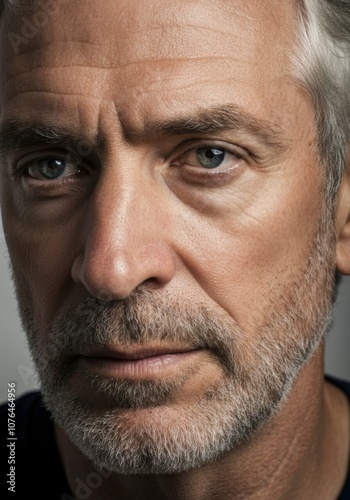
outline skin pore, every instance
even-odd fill
[[[44,27],[15,53],[6,33],[21,32],[22,17],[11,13],[10,20],[1,19],[1,67],[0,125],[3,129],[1,149],[1,194],[3,219],[20,305],[31,345],[44,374],[52,352],[53,324],[91,298],[125,305],[138,291],[145,291],[164,312],[173,307],[177,316],[196,313],[200,305],[222,324],[237,325],[234,348],[237,370],[245,381],[258,372],[255,355],[269,325],[274,325],[273,334],[283,346],[289,337],[301,343],[328,321],[337,246],[331,227],[319,227],[324,179],[315,151],[314,113],[310,99],[290,78],[295,16],[292,3],[266,0],[257,4],[241,0],[217,2],[203,1],[105,1],[103,8],[96,2],[86,0],[82,9],[78,1],[64,2]],[[323,346],[321,342],[307,364],[303,367],[280,411],[253,435],[214,461],[178,474],[109,475],[90,498],[198,499],[234,498],[289,499],[336,498],[347,471],[349,415],[346,400],[337,390],[323,383]],[[161,427],[165,418],[174,424],[179,406],[184,411],[225,379],[223,366],[208,348],[195,354],[195,361],[183,361],[181,367],[168,368],[163,377],[176,380],[186,371],[184,382],[154,411],[131,410],[126,425]],[[57,425],[56,439],[72,492],[78,478],[86,478],[95,468]],[[84,366],[73,371],[65,386],[98,412],[109,410],[110,400],[93,391],[86,381],[91,373],[108,378],[109,371]],[[149,330],[138,340],[115,335],[114,348],[121,350],[146,340],[159,348],[161,342],[152,330],[156,308],[141,297],[136,316]],[[335,234],[344,255],[344,229],[349,213],[349,186],[345,177],[339,198]],[[38,169],[38,162],[47,159],[69,160],[69,176],[48,181]],[[318,229],[324,244],[320,246],[321,265],[312,285],[303,281]],[[198,162],[198,148],[228,152],[219,169],[204,169]],[[180,341],[170,328],[163,336],[177,346],[190,344],[190,335]],[[299,309],[289,323],[282,322],[287,309],[299,302]],[[286,305],[283,298],[292,296],[293,302]]]

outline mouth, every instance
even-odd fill
[[[85,354],[78,357],[80,363],[91,372],[108,377],[126,379],[156,379],[160,377],[165,377],[174,374],[195,361],[203,353],[203,349],[198,349],[187,347],[177,347],[171,346],[153,347],[149,346],[140,348],[130,347],[130,349],[119,350],[111,348],[107,348],[95,349]]]

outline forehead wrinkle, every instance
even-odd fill
[[[214,48],[205,50],[201,52],[193,50],[193,43],[191,51],[187,48],[188,44],[183,44],[181,51],[179,46],[169,44],[167,39],[168,47],[156,50],[148,50],[144,47],[133,54],[129,49],[124,52],[119,50],[107,51],[105,46],[101,47],[96,46],[93,50],[85,50],[84,46],[80,44],[58,42],[42,45],[41,47],[33,48],[15,57],[11,56],[4,57],[6,66],[6,72],[10,77],[17,77],[27,73],[42,69],[47,70],[62,70],[68,68],[80,68],[106,71],[121,70],[151,63],[160,65],[176,63],[188,63],[205,61],[213,63],[233,59],[232,50],[225,50],[222,46],[220,52]],[[61,58],[64,52],[70,55],[65,59]]]
[[[103,67],[122,66],[136,56],[136,61],[169,57],[176,54],[176,58],[200,51],[212,56],[223,52],[228,55],[232,53],[228,45],[228,39],[240,50],[245,43],[249,31],[261,30],[260,24],[252,17],[245,26],[244,33],[230,29],[230,24],[226,22],[223,10],[208,4],[203,6],[199,2],[195,2],[195,12],[190,5],[183,5],[180,9],[170,5],[167,9],[167,16],[159,16],[159,7],[153,7],[154,16],[146,15],[144,9],[139,8],[133,15],[130,25],[125,26],[125,20],[118,18],[119,31],[115,27],[115,23],[110,24],[110,18],[105,18],[106,30],[93,30],[93,23],[91,28],[81,29],[85,18],[81,18],[80,29],[76,29],[76,20],[71,24],[73,20],[71,16],[65,20],[65,26],[62,28],[55,18],[49,21],[48,29],[42,30],[26,44],[20,46],[23,53],[30,54],[33,49],[46,50],[51,58],[55,56],[51,47],[53,43],[60,54],[68,48],[62,48],[62,44],[71,44],[71,57],[81,52],[80,56],[88,56]],[[237,18],[244,18],[248,17],[238,11],[234,12],[234,22],[237,23]],[[225,22],[218,22],[221,17]],[[135,51],[135,41],[138,47]],[[86,22],[90,21],[88,15]],[[195,17],[189,15],[195,13]]]
[[[43,60],[41,64],[26,64],[19,70],[7,77],[7,85],[14,78],[22,77],[26,75],[28,78],[38,70],[52,71],[66,69],[81,69],[83,70],[88,69],[91,71],[100,70],[107,71],[120,70],[137,66],[142,67],[142,65],[147,65],[151,62],[157,65],[157,69],[163,65],[167,65],[175,60],[174,59],[162,58],[156,59],[143,59],[138,61],[134,61],[123,64],[118,63],[116,66],[109,65],[106,66],[95,64],[90,68],[82,63],[78,63],[72,62],[55,66],[46,64]],[[230,56],[211,56],[179,58],[176,59],[176,64],[189,63],[189,64],[196,63],[207,62],[230,61],[233,59],[231,54]],[[111,75],[110,78],[115,78],[115,75]]]

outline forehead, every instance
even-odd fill
[[[294,43],[295,21],[293,2],[272,0],[249,2],[242,0],[224,0],[213,2],[209,0],[106,0],[102,3],[93,1],[57,0],[58,7],[51,12],[39,9],[11,16],[10,20],[2,20],[0,59],[2,67],[7,68],[0,77],[2,93],[1,112],[6,112],[9,106],[12,114],[27,113],[33,118],[33,113],[58,113],[69,99],[75,96],[90,98],[90,104],[113,101],[119,115],[136,123],[146,113],[148,117],[165,118],[159,115],[176,114],[179,109],[190,112],[194,101],[197,106],[222,104],[223,98],[272,120],[279,114],[278,106],[270,106],[270,116],[266,116],[267,99],[273,103],[275,97],[284,102],[289,89],[286,83],[290,72],[290,54]],[[37,103],[40,99],[40,111]]]
[[[109,46],[123,52],[129,48],[132,50],[136,41],[140,55],[155,51],[160,54],[164,48],[168,54],[168,45],[171,37],[174,45],[188,55],[196,48],[196,38],[201,49],[220,50],[224,41],[239,35],[240,28],[244,25],[244,32],[240,33],[243,38],[255,33],[263,44],[270,39],[276,46],[290,33],[288,28],[293,28],[293,19],[296,15],[294,2],[287,0],[283,2],[276,0],[261,0],[257,2],[247,2],[243,0],[164,0],[105,0],[103,4],[90,0],[56,0],[52,2],[40,2],[35,9],[9,14],[11,21],[11,27],[17,35],[27,37],[27,43],[23,46],[28,50],[56,40],[73,40],[84,43],[94,43],[100,46]],[[203,46],[201,42],[201,29],[211,42]],[[165,35],[167,39],[166,48],[160,43]],[[45,8],[54,2],[54,9]],[[190,39],[193,46],[186,45]]]

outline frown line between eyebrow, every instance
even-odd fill
[[[159,140],[164,137],[177,136],[186,136],[212,134],[224,131],[232,131],[252,137],[264,146],[276,153],[282,153],[286,148],[286,141],[282,137],[281,130],[267,121],[257,119],[252,115],[233,106],[229,105],[206,109],[201,109],[190,116],[182,116],[167,120],[147,121],[140,127],[135,127],[122,113],[118,114],[124,138],[130,144],[135,145]],[[94,151],[104,143],[104,138],[101,133],[92,138],[85,135],[55,124],[41,123],[39,121],[29,122],[14,119],[5,121],[0,127],[0,154],[38,144],[48,144],[80,151]]]

